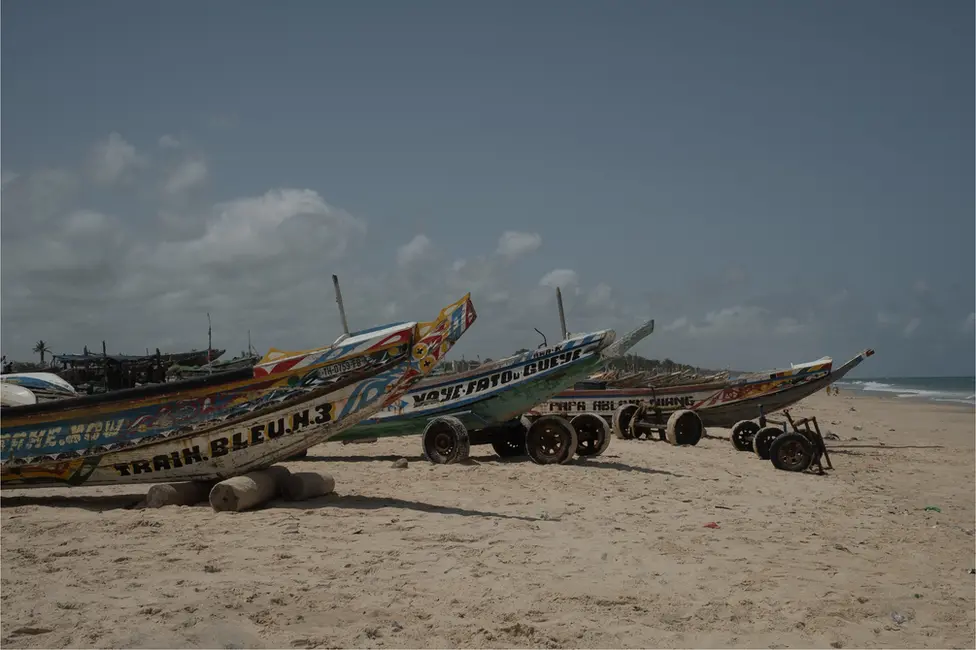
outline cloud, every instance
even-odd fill
[[[514,231],[505,231],[499,238],[496,254],[505,257],[514,257],[521,256],[539,249],[542,243],[542,236],[536,233],[529,233]]]
[[[173,135],[165,134],[158,139],[158,147],[166,149],[177,149],[181,147],[183,143]]]
[[[612,306],[613,302],[613,295],[612,288],[608,285],[601,282],[591,289],[586,296],[586,304],[590,307],[594,307],[599,308]]]
[[[425,233],[404,242],[389,241],[386,229],[331,204],[315,187],[250,184],[244,192],[213,204],[200,189],[215,172],[210,163],[195,168],[189,163],[222,159],[198,149],[190,135],[179,135],[179,152],[162,139],[156,165],[115,132],[78,166],[56,160],[32,170],[19,160],[4,160],[0,269],[4,355],[26,359],[36,338],[44,338],[59,353],[99,347],[104,338],[111,352],[202,349],[207,341],[207,311],[213,318],[215,344],[237,353],[246,346],[248,329],[257,348],[300,349],[333,341],[341,328],[329,275],[339,275],[350,328],[358,329],[396,320],[424,319],[470,290],[481,317],[451,355],[498,357],[541,342],[536,327],[552,341],[560,334],[553,287],[561,286],[569,331],[580,332],[611,328],[622,334],[651,317],[663,325],[634,351],[646,356],[672,359],[701,366],[747,370],[774,367],[827,354],[843,359],[867,346],[879,349],[865,373],[893,374],[914,372],[904,359],[942,359],[944,366],[969,353],[949,346],[943,355],[937,346],[951,334],[958,344],[964,326],[971,342],[975,316],[956,311],[959,304],[940,282],[887,294],[861,294],[841,276],[808,282],[783,275],[781,292],[771,290],[737,266],[675,277],[655,273],[603,278],[588,275],[600,265],[564,268],[560,251],[546,253],[541,244],[546,233],[527,233],[503,226],[491,237],[468,241],[461,259],[446,256]]]
[[[90,172],[95,183],[102,186],[111,186],[125,179],[129,171],[142,167],[147,163],[147,159],[137,152],[136,148],[125,140],[118,132],[112,132],[105,141],[97,143],[92,149],[89,160]]]
[[[911,337],[918,328],[921,323],[921,319],[916,317],[911,319],[910,319],[903,329],[903,335],[907,338]]]
[[[564,290],[571,287],[575,287],[578,283],[579,279],[575,271],[568,269],[556,269],[544,275],[539,282],[539,286],[554,288],[560,288]]]
[[[663,332],[667,332],[678,331],[686,329],[689,323],[688,319],[683,316],[678,318],[663,326],[661,329]]]
[[[971,312],[964,321],[963,326],[963,331],[968,331],[970,332],[976,329],[976,312]]]
[[[186,160],[179,164],[169,177],[164,186],[164,190],[167,194],[174,195],[180,195],[200,185],[205,182],[208,176],[208,169],[206,163],[201,160],[194,160]]]
[[[400,247],[397,252],[397,263],[401,266],[408,266],[424,259],[429,255],[432,249],[432,244],[429,238],[423,234],[418,234],[410,241]]]
[[[883,327],[887,327],[898,323],[900,319],[897,315],[882,311],[879,311],[876,315],[876,319],[878,324]]]

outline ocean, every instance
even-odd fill
[[[835,383],[842,393],[846,390],[862,391],[867,394],[892,394],[896,397],[922,399],[940,402],[950,402],[976,405],[976,377],[886,377],[844,380]]]

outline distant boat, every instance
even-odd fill
[[[20,386],[30,391],[35,397],[36,402],[76,397],[78,393],[72,385],[56,374],[48,372],[26,372],[18,373],[0,374],[0,382]]]

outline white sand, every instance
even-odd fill
[[[561,467],[499,461],[488,447],[474,447],[472,464],[434,467],[419,458],[420,438],[393,439],[370,445],[326,444],[312,450],[309,461],[290,463],[291,468],[330,467],[339,495],[300,504],[279,503],[255,512],[214,514],[208,505],[144,510],[126,509],[144,494],[145,488],[4,491],[2,499],[2,601],[0,639],[5,647],[452,647],[976,647],[974,552],[974,413],[969,409],[900,400],[818,394],[794,411],[818,416],[823,426],[843,439],[828,443],[836,469],[825,477],[782,472],[721,440],[705,440],[696,448],[674,448],[663,442],[613,441],[603,458]],[[405,456],[410,467],[395,470],[390,461]]]

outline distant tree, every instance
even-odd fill
[[[35,345],[32,351],[40,355],[40,361],[41,365],[45,365],[45,354],[52,352],[44,340],[39,340]]]

